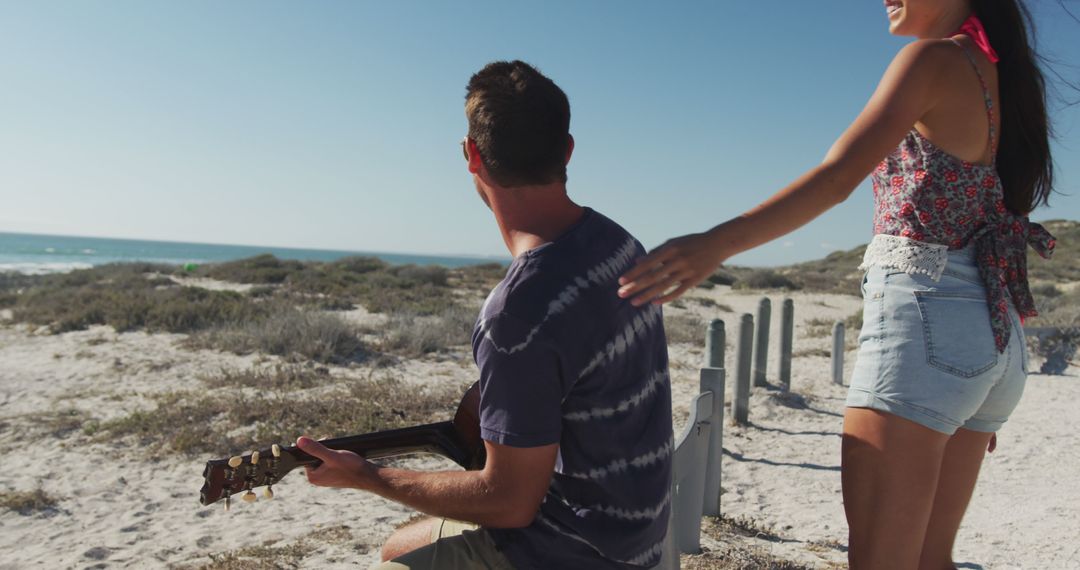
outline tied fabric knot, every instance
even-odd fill
[[[1008,302],[1010,298],[1021,319],[1038,315],[1027,281],[1027,247],[1034,249],[1041,257],[1049,259],[1056,244],[1054,237],[1040,224],[1030,222],[1028,218],[1007,211],[1003,215],[995,216],[973,236],[980,275],[985,285],[996,347],[999,353],[1005,350],[1011,335],[1008,312]]]
[[[963,34],[968,35],[985,55],[991,63],[997,63],[1000,59],[996,52],[991,45],[983,24],[973,12],[953,35]]]

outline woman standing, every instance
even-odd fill
[[[868,173],[873,178],[875,235],[864,256],[864,326],[845,413],[842,455],[844,504],[850,530],[849,559],[853,569],[953,569],[951,550],[988,446],[1019,400],[1028,370],[1021,318],[1036,314],[1026,278],[1026,247],[1048,257],[1055,243],[1046,231],[1026,218],[1035,206],[1046,203],[1053,182],[1043,79],[1028,40],[1028,13],[1017,0],[884,0],[891,33],[918,38],[899,51],[864,110],[832,147],[822,163],[751,211],[704,232],[669,240],[623,277],[619,294],[637,304],[670,302],[711,274],[726,258],[794,231],[845,199]]]

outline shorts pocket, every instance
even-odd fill
[[[994,367],[999,359],[990,325],[989,314],[985,298],[938,291],[914,291],[923,325],[928,364],[960,377],[969,378],[979,375]]]

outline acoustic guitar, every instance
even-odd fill
[[[478,384],[474,383],[465,393],[452,420],[423,425],[324,440],[320,442],[330,449],[351,451],[369,459],[385,458],[418,453],[429,453],[446,457],[466,469],[481,469],[485,461],[485,448],[480,435],[479,420],[480,397]],[[243,455],[208,461],[203,471],[204,483],[200,492],[200,501],[203,506],[225,499],[225,510],[229,509],[232,494],[244,493],[243,499],[248,502],[256,501],[255,488],[266,487],[264,494],[267,498],[273,498],[272,486],[293,470],[303,466],[318,466],[321,461],[293,446],[275,445]]]

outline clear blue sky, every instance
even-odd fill
[[[507,255],[490,214],[476,197],[457,145],[466,129],[462,108],[465,82],[486,61],[518,58],[533,63],[563,87],[570,97],[577,148],[569,169],[571,196],[617,219],[650,248],[677,234],[701,230],[751,207],[816,163],[862,107],[892,56],[906,40],[888,36],[882,2],[713,1],[677,3],[597,1],[511,2],[318,2],[190,1],[0,2],[0,231],[438,254]],[[868,241],[872,208],[869,187],[864,183],[848,201],[802,230],[733,260],[745,264],[772,264],[808,259]],[[1054,147],[1061,192],[1035,219],[1080,218],[1080,108],[1055,112],[1059,138]],[[1080,25],[1064,17],[1055,1],[1035,2],[1043,51],[1080,63]]]

